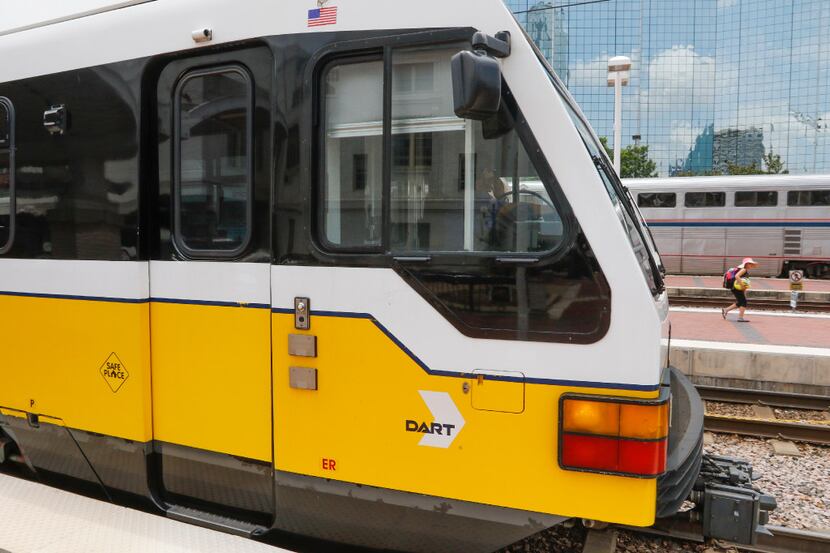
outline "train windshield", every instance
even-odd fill
[[[325,182],[323,198],[323,240],[329,248],[343,250],[369,250],[382,247],[386,228],[389,249],[395,253],[485,253],[544,254],[554,251],[563,241],[566,229],[557,207],[513,125],[498,127],[496,120],[483,122],[460,119],[453,112],[450,61],[463,45],[451,47],[433,46],[395,49],[392,54],[391,89],[387,114],[390,120],[387,144],[384,140],[384,63],[378,59],[346,59],[332,64],[325,73]],[[388,177],[384,177],[384,146],[388,145]],[[389,194],[389,213],[383,214],[384,194]]]
[[[652,238],[646,224],[627,191],[608,162],[599,142],[571,102],[564,90],[564,86],[558,80],[549,64],[530,38],[526,38],[533,46],[540,63],[559,94],[567,112],[577,129],[597,168],[599,174],[613,204],[621,225],[625,231],[652,294],[656,296],[664,290],[664,270]]]

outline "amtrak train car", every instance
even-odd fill
[[[672,273],[687,274],[722,274],[739,263],[742,258],[751,256],[760,263],[754,274],[772,276],[785,276],[789,270],[801,269],[810,277],[830,277],[830,175],[763,175],[759,176],[686,177],[651,179],[624,179],[625,186],[629,188],[652,232],[667,270]]]
[[[659,262],[637,213],[580,110],[501,0],[369,1],[84,0],[44,3],[5,1],[0,37],[0,468],[56,486],[181,520],[260,539],[284,532],[398,551],[491,551],[570,518],[645,526],[677,512],[695,483],[702,457],[702,415],[699,397],[690,382],[667,364],[668,304]]]

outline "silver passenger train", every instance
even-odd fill
[[[678,274],[720,274],[750,255],[760,263],[754,274],[768,276],[783,276],[791,269],[803,269],[809,277],[830,277],[830,175],[760,175],[756,176],[683,177],[652,179],[625,179],[624,183],[630,191],[650,228],[667,271]]]

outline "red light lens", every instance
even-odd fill
[[[605,471],[618,471],[619,441],[612,438],[568,434],[564,434],[562,446],[562,464],[567,467],[580,468]]]
[[[665,472],[667,440],[653,441],[620,440],[619,445],[620,450],[619,461],[619,472],[648,476],[656,476]]]

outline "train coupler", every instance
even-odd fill
[[[699,475],[689,498],[696,504],[691,516],[703,524],[703,536],[740,544],[755,545],[758,533],[771,534],[765,527],[769,520],[769,513],[775,509],[778,504],[773,496],[764,493],[752,484],[760,477],[754,474],[752,467],[747,461],[729,457],[704,454]]]

